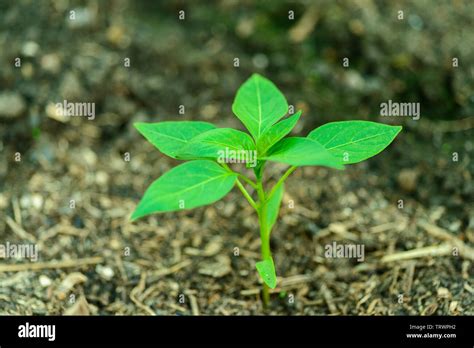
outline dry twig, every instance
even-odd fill
[[[68,260],[55,261],[43,262],[27,263],[17,264],[0,264],[0,272],[9,272],[32,271],[37,271],[47,269],[54,269],[73,268],[86,266],[98,264],[103,262],[103,257],[91,257],[87,258]]]

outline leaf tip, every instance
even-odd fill
[[[397,125],[393,126],[390,127],[393,127],[394,131],[393,137],[392,141],[398,136],[403,129],[403,126],[401,125]]]
[[[143,206],[143,199],[142,199],[135,208],[135,209],[131,215],[130,216],[129,220],[132,222],[134,222],[139,219],[151,213],[144,211]]]
[[[269,288],[274,289],[276,286],[277,282],[274,264],[272,257],[265,259],[256,263],[256,268],[261,277],[264,282]]]
[[[141,217],[140,214],[137,213],[137,210],[135,210],[131,215],[129,219],[130,222],[134,222]]]
[[[138,130],[139,131],[141,131],[142,130],[144,125],[146,125],[146,123],[142,122],[134,122],[133,124],[134,128]]]

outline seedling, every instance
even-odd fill
[[[275,267],[270,248],[270,235],[278,216],[284,190],[284,182],[298,166],[323,166],[343,170],[344,165],[357,163],[376,155],[390,144],[402,128],[368,121],[345,121],[328,123],[310,132],[307,137],[286,137],[295,126],[301,115],[301,111],[282,120],[289,108],[284,96],[272,82],[255,73],[239,88],[232,106],[233,112],[245,126],[250,134],[232,128],[218,128],[211,123],[196,121],[171,121],[155,123],[136,123],[135,127],[143,136],[163,153],[175,159],[188,161],[168,171],[151,184],[132,215],[132,220],[154,213],[189,209],[213,203],[222,198],[236,185],[257,213],[260,230],[261,246],[261,260],[256,263],[256,268],[263,281],[263,301],[266,306],[269,301],[269,289],[277,286]],[[268,162],[280,162],[290,166],[271,188],[265,181],[264,169]],[[254,171],[252,176],[232,170],[228,163],[244,163]]]

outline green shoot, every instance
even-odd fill
[[[255,73],[239,88],[232,107],[234,113],[251,134],[229,128],[218,128],[210,123],[194,121],[147,123],[138,123],[134,126],[145,138],[163,153],[173,158],[188,161],[168,171],[150,185],[132,215],[132,221],[153,213],[183,210],[210,204],[222,198],[236,185],[256,213],[260,227],[261,249],[261,260],[256,263],[256,268],[263,281],[263,305],[268,305],[270,298],[269,289],[274,289],[278,283],[270,246],[271,232],[277,220],[284,190],[284,182],[299,166],[322,166],[344,170],[344,165],[357,163],[376,155],[387,147],[403,128],[367,121],[353,121],[331,122],[311,131],[307,137],[287,137],[300,118],[302,111],[281,120],[288,112],[288,105],[284,96],[272,82]],[[267,162],[288,163],[289,167],[276,183],[270,185],[266,182],[264,173]],[[229,167],[233,163],[245,163],[247,168],[253,168],[253,176],[248,176]]]

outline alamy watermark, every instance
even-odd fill
[[[56,111],[57,115],[63,116],[76,117],[87,117],[88,120],[95,120],[95,103],[83,102],[75,102],[75,103],[65,100],[61,103],[56,103],[55,108],[56,106]]]
[[[245,163],[247,167],[252,167],[250,168],[256,167],[257,163],[257,150],[232,150],[227,147],[226,146],[225,150],[219,150],[217,159],[218,163]]]
[[[19,259],[29,259],[35,263],[38,259],[38,245],[34,244],[18,244],[7,242],[4,244],[0,244],[0,259],[14,258]]]
[[[391,100],[389,100],[380,104],[380,115],[386,117],[412,117],[413,120],[420,120],[420,103],[414,102],[401,103],[399,102],[394,102]]]
[[[358,262],[363,262],[365,258],[365,246],[362,244],[337,244],[336,242],[332,242],[334,243],[325,245],[325,252],[324,254],[326,258],[356,258]]]

